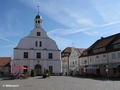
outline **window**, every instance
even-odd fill
[[[36,40],[35,42],[35,46],[37,47],[38,46],[38,42]]]
[[[28,69],[24,69],[23,73],[24,71],[24,73],[28,72]],[[23,66],[26,68],[28,68],[28,66]]]
[[[41,32],[37,32],[37,36],[41,36]]]
[[[40,40],[39,45],[39,47],[42,47],[42,42]]]
[[[96,60],[99,60],[99,56],[96,56]]]
[[[118,54],[118,58],[120,58],[120,51]]]
[[[75,61],[75,65],[77,65],[77,61]]]
[[[22,57],[27,58],[28,58],[28,52],[24,52],[24,56]]]
[[[115,59],[116,57],[115,53],[112,54],[112,59]]]
[[[106,55],[103,55],[103,60],[107,59],[106,58]]]
[[[39,23],[40,23],[39,19],[38,22]]]
[[[50,73],[53,73],[53,66],[49,66]]]
[[[53,59],[53,54],[51,53],[50,52],[48,58],[51,59]]]
[[[37,53],[36,56],[36,58],[41,58],[41,53]]]
[[[120,44],[115,44],[114,47],[114,49],[116,49],[120,48]]]

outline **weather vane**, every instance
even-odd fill
[[[39,6],[37,6],[38,8],[38,16],[39,14]]]

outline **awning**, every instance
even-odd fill
[[[99,69],[99,67],[97,66],[88,66],[84,69]]]
[[[108,68],[117,68],[120,64],[120,63],[112,63],[114,64],[109,64]]]

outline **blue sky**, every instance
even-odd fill
[[[34,28],[34,19],[38,12],[37,7],[38,5],[40,8],[40,15],[42,16],[43,20],[43,29],[47,32],[48,36],[55,40],[60,50],[63,50],[64,48],[73,46],[72,43],[74,43],[74,47],[81,48],[87,48],[92,44],[98,39],[102,37],[106,37],[120,32],[120,0],[70,0],[0,0],[0,57],[5,57],[14,55],[13,54],[13,48],[16,47],[20,40],[21,39],[28,35]]]

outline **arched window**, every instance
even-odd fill
[[[39,23],[40,23],[39,19],[38,22]]]

